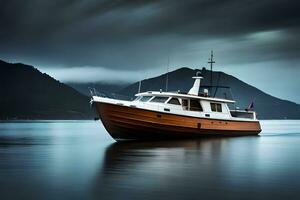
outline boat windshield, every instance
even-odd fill
[[[144,96],[138,101],[145,102],[149,101],[152,97],[153,96]]]
[[[134,101],[139,101],[142,97],[143,96],[139,96],[135,98]]]
[[[153,98],[150,102],[164,103],[168,100],[169,97],[159,97],[157,96]]]

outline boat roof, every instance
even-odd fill
[[[211,97],[207,96],[209,97],[194,95],[189,94],[185,94],[174,92],[166,92],[150,91],[146,91],[148,92],[144,92],[136,94],[135,96],[164,96],[173,97],[182,98],[199,99],[204,100],[218,102],[229,103],[233,103],[236,101],[226,99]]]

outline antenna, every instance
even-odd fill
[[[168,78],[169,68],[170,56],[168,56],[168,61],[167,68],[166,81],[166,85],[165,90],[167,93],[168,89]]]
[[[212,94],[212,90],[213,84],[212,86],[213,82],[213,65],[215,62],[213,59],[213,51],[211,51],[211,55],[208,62],[210,65],[210,69],[211,67],[210,72],[211,70],[210,75],[210,86],[211,92]]]
[[[142,83],[141,79],[139,82],[138,93],[140,93],[141,89],[141,81]]]

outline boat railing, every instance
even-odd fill
[[[97,96],[107,98],[111,98],[121,100],[133,100],[133,98],[128,96],[119,94],[106,91],[102,91],[100,92],[95,88],[93,88],[89,87],[89,89],[91,97],[93,96]]]
[[[232,117],[241,118],[254,119],[256,118],[255,113],[254,111],[238,110],[230,110],[230,113]]]
[[[96,88],[88,87],[90,94],[91,97],[94,96],[106,97],[107,96],[103,93],[99,92]]]

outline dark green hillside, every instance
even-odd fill
[[[89,105],[89,98],[81,94],[72,88],[54,79],[48,75],[37,70],[34,67],[22,64],[12,64],[0,61],[0,119],[81,119],[92,118],[93,115]]]

